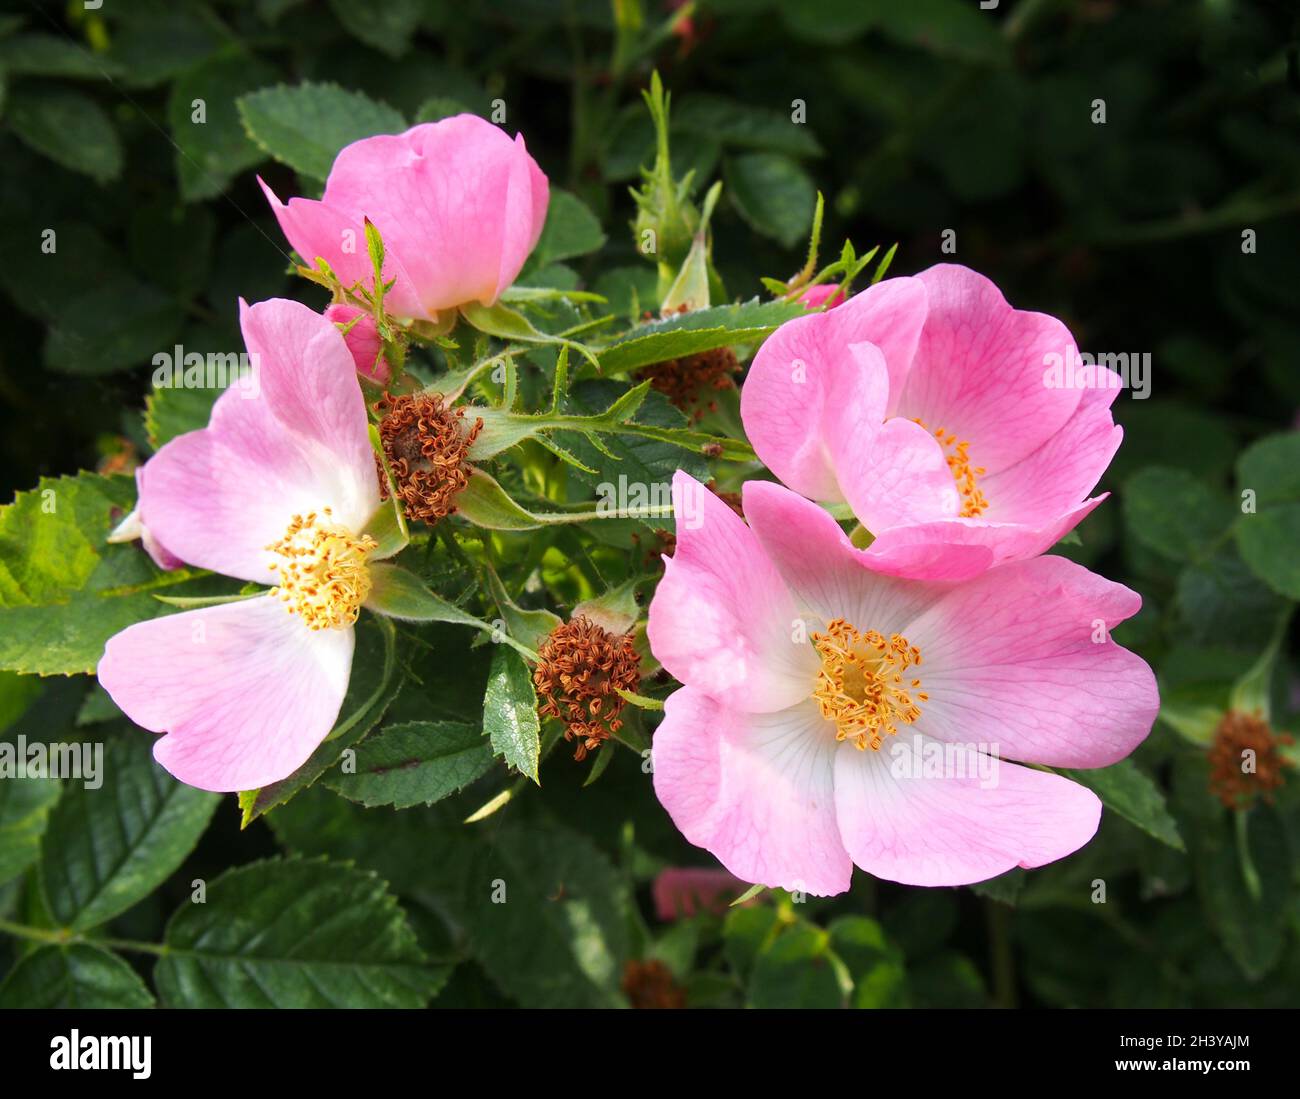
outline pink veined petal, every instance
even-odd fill
[[[354,643],[353,629],[312,631],[273,597],[264,596],[153,619],[133,625],[110,639],[97,669],[99,681],[131,720],[149,730],[166,734],[155,743],[154,758],[180,781],[207,790],[224,792],[254,789],[286,777],[302,765],[333,727],[348,686]]]
[[[507,194],[503,212],[500,262],[496,290],[491,300],[483,303],[490,305],[512,284],[540,238],[549,204],[549,183],[546,176],[527,152],[522,134],[516,134],[515,143],[518,154],[511,162]]]
[[[971,463],[994,475],[1028,455],[1064,426],[1079,403],[1081,390],[1049,387],[1045,380],[1052,356],[1076,355],[1074,340],[1063,323],[1048,315],[1012,309],[992,282],[966,267],[939,264],[916,276],[927,288],[929,311],[895,414],[920,421],[931,431],[941,428],[970,444]]]
[[[986,880],[1016,867],[1036,868],[1072,853],[1093,838],[1100,819],[1101,803],[1093,792],[1063,777],[985,758],[985,776],[996,777],[986,789],[980,776],[978,754],[962,753],[962,765],[926,775],[925,762],[932,742],[903,730],[879,751],[861,751],[847,742],[839,747],[835,760],[835,795],[838,823],[843,842],[856,865],[878,878],[918,886],[956,886]]]
[[[795,638],[798,614],[794,601],[750,529],[730,508],[686,473],[678,471],[673,486],[677,533],[675,555],[665,560],[665,573],[650,604],[647,631],[652,653],[676,679],[738,709],[761,712],[784,709],[810,693],[818,662],[810,648]]]
[[[854,547],[834,519],[824,509],[783,487],[769,482],[749,481],[743,486],[743,506],[754,534],[788,587],[815,620],[808,627],[808,633],[834,618],[844,618],[860,630],[875,629],[888,635],[914,620],[947,590],[935,585],[903,582],[873,571],[868,553]]]
[[[866,447],[885,418],[892,390],[902,384],[926,314],[925,288],[915,279],[899,278],[879,283],[830,311],[796,318],[784,324],[764,342],[756,355],[741,390],[741,411],[746,433],[762,461],[789,487],[813,499],[835,501],[845,499],[831,460],[830,443],[847,416],[853,424],[853,442]],[[882,376],[867,373],[862,354],[851,349],[857,344],[874,344],[885,367]]]
[[[1104,494],[1088,500],[1038,525],[986,521],[981,518],[957,518],[899,527],[883,531],[865,552],[870,567],[889,575],[921,580],[954,581],[970,579],[994,566],[1035,557],[1049,550],[1108,496]]]
[[[821,895],[835,895],[848,889],[853,866],[840,841],[836,822],[833,777],[836,746],[833,727],[823,719],[811,699],[778,713],[748,714],[730,709],[696,689],[684,687],[666,699],[664,719],[653,736],[654,792],[687,840],[712,852],[730,872],[745,881]]]
[[[352,356],[336,326],[298,302],[276,299],[241,309],[245,340],[254,362],[253,387],[234,386],[217,399],[209,426],[166,443],[142,471],[141,510],[154,536],[187,563],[256,582],[275,582],[268,545],[282,538],[293,515],[331,508],[333,520],[354,533],[361,530],[379,505],[378,484],[367,429],[367,418]]]
[[[365,139],[340,151],[327,182],[323,203],[360,219],[363,214],[372,220],[410,278],[424,316],[474,300],[490,305],[516,275],[541,232],[548,196],[546,179],[524,147],[486,120],[465,114],[411,128],[403,134]]]
[[[981,488],[990,502],[980,519],[1013,522],[1023,525],[1045,525],[1074,509],[1101,478],[1122,441],[1123,428],[1114,424],[1107,401],[1095,398],[1081,401],[1075,413],[1063,428],[1021,461],[997,474],[981,479]]]
[[[373,289],[373,268],[366,241],[363,215],[329,206],[325,202],[295,197],[284,205],[259,176],[258,182],[287,240],[309,267],[315,267],[316,258],[324,258],[343,285],[350,286],[358,283]],[[394,284],[385,297],[385,307],[394,316],[433,319],[423,309],[416,284],[404,267],[398,255],[389,245],[385,234],[385,258],[382,270],[385,281],[393,280]]]
[[[333,303],[324,310],[325,318],[337,326],[348,326],[346,332],[340,329],[360,375],[381,383],[386,383],[391,373],[386,359],[382,357],[382,339],[373,316],[354,306],[342,303]]]
[[[1138,611],[1141,596],[1062,557],[1046,556],[995,568],[974,581],[953,588],[902,632],[922,651],[923,663],[918,673],[927,696],[916,730],[950,743],[989,743],[1000,756],[1030,763],[1079,768],[1104,767],[1130,754],[1151,730],[1159,705],[1155,676],[1143,659],[1111,641],[1108,631]]]

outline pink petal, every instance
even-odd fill
[[[971,463],[995,474],[1027,456],[1066,424],[1080,401],[1080,389],[1050,387],[1044,382],[1050,355],[1077,355],[1072,335],[1060,321],[1044,314],[1014,310],[991,281],[963,266],[937,265],[917,276],[928,291],[929,311],[895,414],[921,421],[931,431],[941,428],[970,443]]]
[[[832,501],[845,499],[829,454],[830,443],[847,419],[852,423],[851,440],[861,445],[868,443],[884,419],[892,392],[900,387],[910,365],[926,311],[925,287],[913,278],[890,279],[859,293],[834,310],[789,320],[766,340],[754,358],[741,391],[741,410],[746,432],[761,460],[786,484],[809,498]],[[867,368],[878,359],[852,350],[855,344],[874,344],[884,371],[878,376]]]
[[[110,639],[98,667],[98,679],[127,717],[148,730],[167,733],[154,746],[155,759],[180,781],[204,789],[222,792],[254,789],[286,777],[302,765],[333,727],[348,685],[354,642],[352,629],[311,631],[276,599],[266,596],[176,614],[135,624]]]
[[[651,885],[656,914],[660,920],[668,921],[691,917],[701,910],[717,915],[725,915],[731,901],[746,891],[746,883],[725,870],[689,867],[669,867],[658,874]]]
[[[1103,767],[1129,755],[1150,731],[1159,703],[1154,675],[1143,659],[1111,641],[1108,631],[1138,611],[1142,601],[1135,592],[1099,577],[1065,558],[1046,556],[994,569],[973,581],[953,588],[902,632],[924,655],[918,674],[930,699],[923,704],[917,730],[952,743],[991,743],[1002,757],[1051,766]]]
[[[887,634],[903,627],[945,594],[946,590],[936,585],[903,582],[873,571],[869,552],[855,548],[837,523],[824,509],[781,486],[769,482],[749,481],[743,487],[743,507],[753,532],[790,591],[797,597],[802,607],[819,621],[809,624],[809,631],[839,616],[863,628],[874,628]]]
[[[180,436],[164,446],[142,470],[141,512],[154,536],[187,563],[251,581],[274,583],[267,546],[283,536],[292,516],[331,507],[334,521],[355,532],[362,529],[379,504],[377,476],[367,430],[367,418],[352,356],[336,326],[301,303],[275,299],[249,307],[240,305],[244,338],[255,365],[255,388],[231,387],[215,403],[209,427]]]
[[[324,317],[337,326],[349,326],[345,333],[341,327],[345,342],[354,360],[357,372],[367,378],[385,384],[390,376],[389,364],[382,356],[382,339],[373,316],[352,305],[335,303],[325,308]]]
[[[845,300],[840,292],[841,288],[837,283],[824,283],[811,287],[804,291],[795,299],[811,310],[824,306],[828,310],[840,305]]]
[[[897,527],[880,533],[866,552],[872,568],[890,575],[915,579],[955,581],[968,579],[993,566],[1034,557],[1050,549],[1106,498],[1106,494],[1086,501],[1055,517],[1036,525],[988,522],[980,518],[959,518]]]
[[[926,738],[902,733],[881,751],[860,750],[848,744],[841,745],[835,759],[835,796],[840,833],[855,864],[878,878],[917,886],[955,886],[986,880],[1016,867],[1034,868],[1068,855],[1089,841],[1097,829],[1102,804],[1091,791],[1059,776],[997,761],[995,784],[983,789],[975,757],[964,757],[965,774],[924,775]]]
[[[833,730],[810,701],[777,713],[749,714],[731,710],[698,690],[686,686],[667,698],[664,719],[653,737],[654,788],[657,796],[687,840],[712,852],[730,872],[745,881],[821,895],[836,895],[848,889],[852,867],[838,836],[833,779],[836,746]]]
[[[681,470],[672,483],[678,536],[674,556],[665,560],[665,573],[650,604],[647,632],[653,654],[675,678],[735,708],[757,712],[781,710],[808,695],[818,662],[809,647],[794,640],[797,612],[793,600],[750,529],[726,504]]]
[[[368,289],[373,288],[373,265],[369,255],[364,228],[364,216],[329,206],[320,201],[292,197],[287,205],[282,203],[259,176],[258,181],[287,240],[309,267],[315,267],[317,258],[324,258],[344,286],[349,287],[359,284]],[[382,271],[385,281],[395,280],[385,299],[385,307],[394,316],[430,319],[421,303],[416,283],[402,265],[401,259],[388,245],[385,237],[386,252]]]
[[[511,140],[501,129],[476,116],[465,114],[414,127],[401,135],[370,137],[340,151],[328,179],[322,203],[359,223],[365,215],[375,224],[408,281],[419,309],[411,314],[426,317],[473,300],[491,305],[516,276],[541,234],[549,198],[548,182],[520,139]]]
[[[1101,478],[1118,448],[1123,436],[1123,429],[1114,423],[1106,400],[1098,397],[1083,399],[1074,414],[1062,429],[1022,460],[999,473],[982,479],[981,486],[990,504],[980,518],[994,521],[1005,520],[1027,525],[1047,524],[1073,510]]]

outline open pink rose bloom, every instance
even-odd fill
[[[385,246],[384,278],[397,280],[384,301],[388,312],[398,318],[437,321],[439,312],[472,302],[491,306],[513,282],[542,232],[549,200],[548,180],[526,149],[521,135],[512,140],[501,129],[474,115],[463,114],[432,123],[418,125],[401,134],[370,137],[346,146],[336,157],[321,201],[297,197],[283,204],[263,181],[262,187],[289,242],[310,266],[323,257],[344,285],[374,283],[364,230],[366,217],[378,228]]]
[[[352,356],[338,327],[300,303],[276,299],[241,309],[243,335],[259,379],[255,390],[232,387],[216,401],[208,427],[174,438],[141,469],[139,513],[151,539],[180,561],[273,588],[269,593],[137,623],[110,639],[97,669],[100,682],[132,721],[162,735],[153,751],[159,763],[183,782],[216,792],[252,789],[287,776],[302,764],[333,727],[348,685],[354,645],[353,625],[370,586],[367,561],[376,543],[362,532],[380,504],[375,460],[367,433],[367,415]]]
[[[964,582],[913,581],[884,575],[823,508],[776,484],[750,480],[743,488],[744,520],[683,472],[673,482],[678,542],[650,606],[648,634],[654,654],[684,686],[669,697],[653,744],[654,790],[680,830],[742,880],[827,896],[847,890],[854,863],[877,877],[914,885],[949,886],[984,880],[1015,867],[1037,867],[1078,849],[1094,835],[1102,806],[1095,794],[1072,780],[1022,764],[1072,768],[1104,767],[1126,756],[1150,731],[1158,706],[1155,678],[1145,661],[1111,641],[1107,631],[1139,610],[1140,596],[1059,556],[1013,562]]]
[[[1119,376],[1101,367],[1088,387],[1069,384],[1077,350],[1067,327],[1050,315],[1014,310],[991,281],[964,267],[940,264],[915,277],[887,279],[832,309],[787,322],[760,347],[742,389],[744,427],[759,457],[787,486],[816,501],[847,504],[873,538],[867,558],[879,572],[924,579],[956,579],[1045,552],[1105,498],[1087,498],[1118,447],[1122,434],[1109,412],[1119,387]]]

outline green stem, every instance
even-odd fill
[[[1014,957],[1010,942],[1010,911],[1006,906],[991,900],[985,900],[985,906],[988,928],[995,1005],[1004,1008],[1016,1008],[1017,1002]]]
[[[1233,813],[1237,855],[1243,881],[1246,888],[1253,901],[1259,902],[1262,895],[1262,885],[1253,861],[1249,847],[1248,832],[1248,815],[1246,811],[1239,810]]]
[[[64,946],[81,944],[134,952],[147,953],[160,956],[168,952],[165,945],[128,940],[105,938],[93,938],[67,928],[51,929],[39,928],[0,919],[0,931],[21,938],[47,945]]]

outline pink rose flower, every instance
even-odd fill
[[[354,359],[357,372],[367,378],[382,384],[389,380],[390,370],[387,360],[381,357],[382,339],[373,316],[352,305],[341,303],[334,303],[327,307],[324,313],[325,318],[340,327],[347,346]]]
[[[121,709],[137,724],[164,735],[154,744],[155,759],[180,781],[215,792],[253,789],[288,776],[304,762],[335,724],[348,684],[354,645],[353,623],[370,588],[367,558],[375,543],[361,533],[381,502],[366,412],[352,357],[337,327],[301,303],[273,300],[241,308],[242,332],[260,382],[255,390],[233,386],[215,402],[208,427],[179,436],[162,447],[143,470],[140,505],[153,537],[184,562],[258,584],[277,585],[267,594],[137,623],[109,639],[97,677]]]
[[[777,484],[753,481],[744,485],[744,520],[680,471],[673,486],[679,516],[677,546],[649,609],[648,635],[653,653],[684,686],[669,697],[652,745],[655,794],[688,840],[712,852],[729,871],[746,881],[829,896],[847,890],[854,864],[879,878],[915,885],[952,886],[988,879],[1015,867],[1037,867],[1071,853],[1094,836],[1102,807],[1093,792],[1060,776],[1010,762],[1074,768],[1102,767],[1127,756],[1148,734],[1159,706],[1154,676],[1145,661],[1111,641],[1107,631],[1139,610],[1140,596],[1062,557],[1048,556],[1001,566],[962,584],[902,580],[877,573],[824,509]]]
[[[397,279],[385,299],[389,313],[402,318],[436,320],[438,312],[476,301],[489,306],[511,285],[540,237],[549,201],[548,180],[524,146],[522,134],[512,141],[501,129],[476,116],[465,114],[417,126],[399,135],[382,135],[360,140],[342,149],[334,163],[321,201],[293,197],[286,206],[259,180],[287,239],[310,266],[322,256],[345,285],[373,285],[373,271],[363,231],[367,216],[381,234],[385,247],[384,279]]]
[[[961,579],[1003,562],[1031,558],[1050,548],[1106,497],[1086,498],[1110,462],[1123,434],[1109,413],[1120,381],[1110,369],[1096,368],[1091,388],[1076,384],[1080,375],[1062,368],[1078,356],[1072,336],[1061,322],[1044,314],[1014,310],[990,281],[963,266],[938,265],[913,278],[892,278],[862,291],[834,310],[788,321],[762,345],[742,388],[741,410],[745,429],[760,458],[787,486],[814,500],[847,503],[874,538],[866,558],[882,573],[925,579]]]

